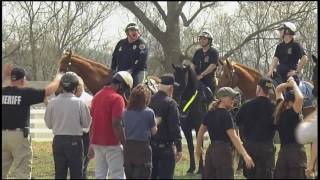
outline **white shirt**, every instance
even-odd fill
[[[91,105],[91,102],[93,98],[93,96],[88,93],[84,91],[83,91],[80,97],[79,98],[86,104],[89,109],[90,109]],[[89,124],[89,128],[83,128],[83,131],[87,133],[88,133],[90,129],[91,123]]]

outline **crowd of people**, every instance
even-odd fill
[[[182,141],[179,106],[172,96],[175,87],[179,86],[172,74],[162,74],[158,92],[152,95],[150,90],[143,84],[147,70],[148,49],[145,42],[140,38],[139,29],[135,23],[129,23],[125,29],[127,37],[119,41],[113,53],[112,62],[113,78],[95,95],[88,94],[82,78],[73,72],[59,73],[53,81],[44,89],[26,88],[26,71],[21,67],[5,66],[4,76],[9,78],[9,85],[2,88],[2,178],[6,178],[13,162],[17,165],[15,171],[16,178],[31,179],[32,155],[30,132],[30,105],[45,102],[46,108],[44,120],[46,125],[54,134],[52,146],[55,174],[56,179],[66,179],[69,170],[70,178],[87,178],[87,169],[90,159],[95,158],[95,178],[127,179],[173,179],[176,165],[182,158]],[[202,146],[205,132],[209,133],[211,143],[206,151],[202,178],[206,179],[235,178],[234,161],[235,150],[241,155],[244,161],[243,173],[246,178],[254,179],[291,178],[307,178],[315,172],[317,157],[317,135],[315,113],[306,120],[308,124],[301,123],[305,120],[301,115],[303,103],[303,96],[299,88],[299,76],[307,59],[304,50],[293,38],[297,28],[291,23],[284,23],[279,29],[282,42],[277,46],[273,62],[267,76],[260,79],[256,88],[256,97],[244,103],[234,117],[230,112],[239,93],[230,87],[223,87],[217,90],[215,84],[215,74],[218,64],[218,51],[212,47],[213,38],[210,32],[204,30],[199,36],[199,43],[202,47],[196,51],[192,62],[198,78],[203,84],[202,88],[207,90],[216,96],[210,105],[197,134],[196,157],[201,158],[203,151]],[[277,72],[281,80],[275,90],[276,102],[272,101],[270,96],[273,92],[272,77],[277,75],[272,73],[278,61]],[[275,158],[276,149],[274,137],[277,130],[280,138],[280,147],[278,158]],[[308,161],[303,143],[312,143],[310,161]],[[61,91],[49,101],[46,99],[60,88]],[[130,95],[127,102],[124,96],[128,91]],[[239,127],[243,133],[240,139]]]

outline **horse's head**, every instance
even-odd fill
[[[60,72],[64,73],[68,71],[71,71],[72,63],[72,62],[71,58],[72,54],[71,50],[66,50],[63,52],[63,56],[60,61],[58,72]]]
[[[238,84],[239,79],[236,73],[236,71],[233,64],[227,60],[226,61],[221,63],[223,63],[223,70],[218,82],[218,88],[223,87],[229,87],[233,88],[237,86]]]
[[[184,66],[186,65],[180,66],[179,66],[172,64],[173,70],[174,68],[174,73],[175,81],[180,84],[180,86],[175,88],[173,96],[176,97],[182,94],[187,86],[188,82],[188,68],[191,68],[188,66]]]

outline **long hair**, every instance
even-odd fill
[[[218,101],[214,101],[211,103],[210,104],[208,109],[210,110],[208,111],[213,111],[218,107],[221,102],[221,99],[216,100]]]
[[[280,101],[277,106],[275,110],[273,115],[274,119],[274,124],[277,124],[278,121],[282,113],[283,113],[288,102],[289,101],[284,100],[280,100]]]
[[[150,90],[143,85],[144,84],[140,84],[133,88],[133,89],[131,94],[129,98],[129,101],[127,107],[128,110],[133,110],[140,111],[144,109],[149,103],[150,102],[151,94]]]

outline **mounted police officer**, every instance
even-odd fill
[[[215,91],[217,82],[216,81],[215,75],[215,71],[218,65],[218,60],[219,56],[218,51],[214,48],[212,47],[212,43],[213,37],[211,33],[207,31],[203,31],[198,37],[199,37],[199,43],[201,47],[195,53],[192,61],[194,65],[195,70],[198,76],[196,77],[202,82],[204,86],[209,87],[209,88],[210,89],[206,88],[205,94],[209,98],[213,98],[209,96],[212,96]],[[211,101],[211,99],[208,100]],[[207,91],[210,90],[209,92]]]
[[[115,74],[117,71],[126,71],[130,72],[133,78],[133,88],[138,84],[143,82],[146,76],[147,67],[148,49],[144,41],[140,37],[139,29],[136,23],[130,23],[126,26],[125,31],[127,38],[120,40],[117,44],[114,50],[112,57],[112,61],[111,68]]]
[[[290,22],[285,22],[279,28],[281,43],[277,45],[274,57],[272,62],[270,66],[269,72],[267,74],[268,77],[273,77],[277,82],[279,84],[287,81],[288,77],[293,76],[298,86],[300,81],[299,77],[305,64],[306,64],[308,59],[304,50],[300,44],[294,40],[294,36],[297,30],[296,26]],[[276,74],[273,74],[273,71],[276,66]]]

